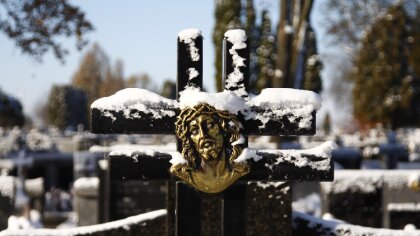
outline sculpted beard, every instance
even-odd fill
[[[219,158],[222,147],[223,141],[221,136],[219,136],[215,139],[207,137],[206,139],[200,140],[199,145],[200,146],[195,148],[201,155],[205,160],[214,160]]]

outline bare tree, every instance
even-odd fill
[[[85,18],[85,14],[77,7],[72,5],[66,0],[0,0],[0,32],[2,32],[10,39],[14,41],[24,54],[30,55],[39,60],[47,51],[52,50],[55,56],[63,62],[68,50],[63,47],[60,41],[63,37],[75,37],[76,41],[76,47],[79,49],[86,45],[85,34],[94,29],[91,23]]]

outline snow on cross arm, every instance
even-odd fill
[[[188,87],[180,93],[180,98],[179,107],[182,109],[189,107],[193,107],[199,104],[205,103],[214,107],[219,110],[227,111],[233,114],[238,114],[238,112],[245,110],[245,101],[240,97],[232,91],[228,91],[226,90],[222,92],[216,93],[209,93],[200,91],[198,88]]]
[[[176,108],[178,105],[176,101],[169,99],[163,97],[157,94],[152,92],[145,89],[135,88],[128,88],[119,91],[113,95],[106,97],[101,98],[92,103],[91,108],[93,109],[95,108],[102,111],[104,116],[109,116],[114,119],[113,114],[108,111],[123,111],[125,117],[129,119],[138,118],[139,114],[137,113],[132,114],[130,110],[134,110],[142,112],[146,114],[152,114],[155,119],[159,119],[166,116],[175,116],[175,112],[170,110],[162,109],[150,109],[153,108]]]
[[[95,108],[101,111],[103,116],[110,117],[114,122],[116,118],[114,112],[122,111],[123,115],[128,119],[132,119],[141,118],[142,114],[151,114],[154,119],[160,119],[164,117],[175,117],[175,109],[182,109],[204,103],[209,104],[219,110],[224,110],[234,114],[242,113],[246,120],[257,119],[261,121],[262,127],[270,120],[275,120],[282,117],[287,117],[290,122],[297,122],[300,129],[310,128],[312,124],[312,113],[321,108],[321,99],[319,95],[311,91],[283,88],[273,88],[265,89],[258,95],[250,95],[248,100],[243,99],[240,94],[227,90],[217,93],[211,93],[203,92],[196,88],[188,87],[180,93],[180,98],[179,102],[165,98],[157,94],[147,90],[138,88],[130,88],[122,90],[111,96],[98,99],[92,104],[91,109]],[[259,112],[254,111],[255,107]]]
[[[327,141],[317,147],[305,150],[260,150],[249,148],[245,148],[239,157],[234,162],[244,162],[252,159],[255,163],[261,160],[267,155],[273,155],[277,156],[276,161],[273,165],[277,165],[281,163],[290,163],[298,167],[302,167],[307,166],[312,169],[321,170],[326,170],[331,168],[330,162],[331,154],[332,150],[336,147],[335,143],[331,141]],[[312,157],[316,157],[317,161],[312,161]],[[317,159],[322,158],[322,161]]]
[[[312,105],[314,110],[319,110],[322,105],[322,101],[320,96],[312,91],[287,88],[267,88],[263,89],[259,95],[253,96],[250,99],[247,103],[249,106],[253,106],[273,108],[300,106],[308,105]]]

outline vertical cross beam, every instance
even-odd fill
[[[176,183],[176,233],[177,236],[196,236],[200,235],[201,228],[200,199],[200,193],[186,184],[180,181]]]
[[[178,52],[177,57],[177,100],[179,97],[179,92],[185,89],[186,86],[202,88],[203,70],[203,38],[200,31],[196,29],[189,29],[182,31],[178,34],[177,49]]]
[[[187,87],[185,86],[192,87],[202,88],[203,60],[202,61],[203,55],[202,44],[203,38],[200,31],[196,29],[187,29],[178,34],[178,50],[177,83],[177,99],[180,97],[179,93]],[[175,230],[177,236],[192,235],[190,236],[200,235],[201,226],[200,213],[200,194],[194,189],[180,182],[177,182],[176,187],[176,223]],[[177,140],[177,148],[180,153],[182,151],[180,146],[181,144],[180,140]]]
[[[225,36],[223,42],[223,75],[225,90],[232,91],[244,98],[248,97],[249,87],[249,66],[250,50],[249,43],[243,30],[230,30],[225,33]],[[242,183],[237,183],[229,188],[223,193],[222,204],[222,235],[226,236],[245,235],[245,213],[246,185]],[[247,147],[249,137],[245,136],[245,144]]]
[[[223,73],[222,73],[224,82],[225,90],[233,91],[242,97],[246,97],[249,91],[249,61],[250,53],[249,42],[246,38],[245,31],[241,30],[230,30],[225,33],[225,36],[223,42]]]

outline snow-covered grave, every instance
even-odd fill
[[[241,124],[241,136],[237,141],[232,141],[232,145],[241,145],[245,148],[235,162],[245,162],[250,164],[252,170],[237,183],[218,195],[208,195],[200,193],[179,181],[174,182],[168,171],[171,165],[186,162],[179,149],[174,151],[156,150],[139,150],[124,152],[114,151],[108,158],[110,204],[112,204],[112,187],[115,182],[138,180],[170,180],[168,186],[168,231],[176,230],[177,235],[200,235],[201,228],[213,224],[215,220],[203,217],[213,214],[201,214],[200,207],[205,199],[211,198],[220,205],[213,212],[219,211],[218,216],[223,215],[219,225],[214,225],[214,230],[222,230],[224,235],[246,235],[245,219],[250,213],[245,211],[247,185],[244,181],[330,181],[334,178],[331,157],[331,152],[335,145],[331,142],[326,142],[314,148],[306,150],[262,150],[246,148],[248,135],[313,135],[315,131],[315,113],[321,106],[321,98],[313,92],[292,89],[266,88],[258,95],[248,94],[249,66],[249,43],[243,30],[230,30],[225,33],[224,46],[224,92],[208,93],[201,91],[202,83],[202,40],[201,31],[194,29],[187,29],[178,34],[178,59],[177,78],[178,100],[172,100],[164,98],[147,90],[131,88],[120,91],[114,95],[99,99],[92,104],[92,133],[157,134],[175,134],[175,123],[178,115],[182,109],[200,104],[207,104],[219,110],[226,111],[237,116]],[[290,201],[275,202],[282,206],[276,214],[282,216],[283,227],[276,228],[273,220],[262,223],[275,232],[291,236],[291,208]],[[286,199],[291,197],[288,184],[269,184],[282,189],[282,193]],[[118,220],[112,217],[107,220]],[[210,211],[208,208],[201,211]]]
[[[15,204],[19,199],[17,187],[19,181],[18,178],[11,176],[0,176],[0,230],[7,228],[8,220],[9,216],[15,213]],[[32,200],[35,206],[41,206],[43,203],[44,186],[44,182],[43,178],[36,178],[34,179],[27,179],[23,187],[26,193]],[[36,208],[34,209],[40,211],[40,208]]]
[[[401,229],[408,224],[412,224],[420,229],[420,207],[417,206],[420,201],[420,170],[349,170],[340,170],[335,172],[335,178],[334,182],[326,183],[321,183],[322,207],[322,214],[328,213],[339,219],[353,224],[379,228],[388,228]]]
[[[130,217],[116,221],[101,224],[79,227],[67,227],[64,225],[59,229],[34,229],[29,227],[13,228],[0,232],[0,236],[72,236],[95,235],[164,235],[165,231],[161,226],[165,221],[166,210],[163,209],[155,211]],[[21,223],[26,219],[17,219],[12,223],[24,225],[28,225],[28,222]]]

